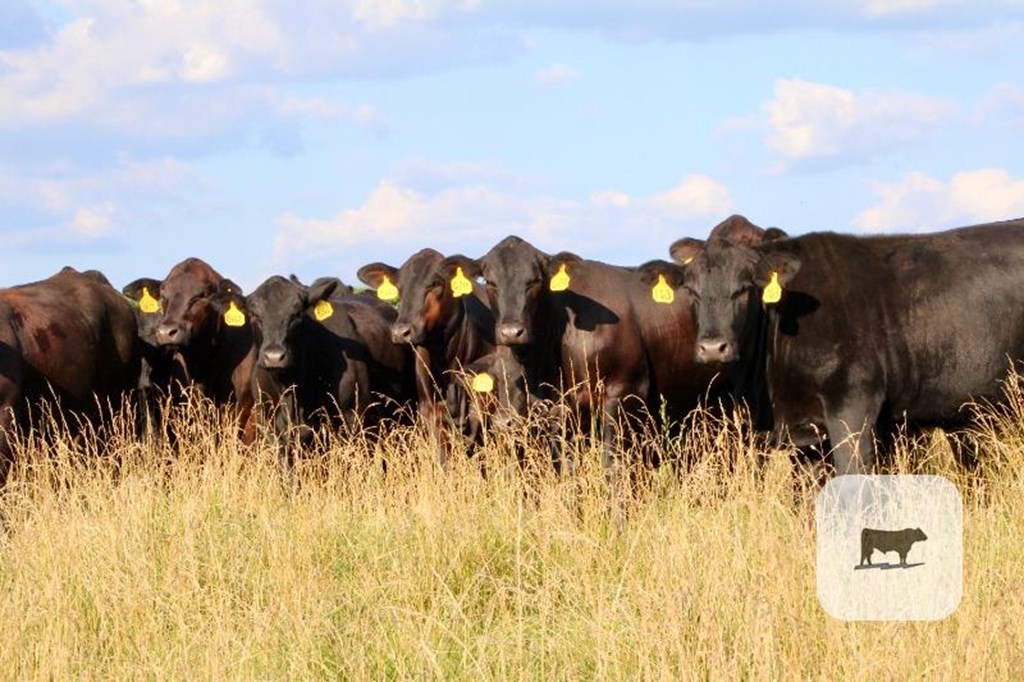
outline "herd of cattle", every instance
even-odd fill
[[[243,441],[254,440],[257,417],[266,415],[280,439],[281,456],[289,461],[315,427],[382,424],[385,418],[414,413],[438,440],[451,428],[474,433],[502,422],[488,422],[472,392],[491,398],[491,409],[524,413],[531,404],[567,404],[584,419],[597,419],[607,468],[618,466],[626,425],[655,418],[663,428],[678,425],[697,405],[730,397],[747,403],[755,426],[801,447],[826,445],[837,473],[855,473],[873,465],[875,441],[899,425],[958,427],[968,421],[967,401],[998,401],[1010,362],[1024,359],[1024,219],[927,234],[879,236],[815,233],[794,237],[734,215],[713,228],[707,240],[681,239],[670,246],[672,261],[655,260],[636,267],[613,266],[565,252],[550,255],[511,235],[477,259],[423,249],[398,267],[376,262],[360,268],[358,278],[374,291],[356,292],[334,277],[308,284],[274,275],[245,297],[239,287],[201,260],[189,257],[161,279],[138,279],[117,292],[100,272],[65,269],[46,280],[0,290],[0,482],[6,479],[12,456],[10,429],[28,424],[32,405],[48,397],[77,417],[101,420],[127,398],[152,407],[154,398],[192,385],[218,404],[232,405]]]

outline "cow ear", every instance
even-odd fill
[[[316,280],[307,290],[307,300],[309,304],[314,304],[330,297],[338,289],[341,282],[337,278],[327,277]]]
[[[375,262],[364,266],[359,269],[357,273],[358,279],[372,289],[378,289],[386,276],[393,284],[397,282],[398,269],[392,266],[379,262]]]
[[[563,251],[547,257],[547,261],[544,265],[548,279],[560,271],[564,266],[566,271],[571,274],[573,265],[583,260],[583,258],[573,252]]]
[[[144,289],[153,297],[158,299],[160,295],[160,289],[163,281],[151,278],[139,278],[124,286],[121,291],[123,295],[132,300],[138,302],[144,295],[143,291]]]
[[[659,281],[659,277],[664,277],[666,282],[672,289],[676,289],[682,286],[685,272],[685,267],[663,260],[657,259],[646,262],[635,269],[645,287],[652,287]]]
[[[687,237],[675,241],[669,248],[669,252],[673,260],[684,265],[688,264],[705,249],[706,243],[702,240]]]
[[[479,261],[460,254],[456,254],[445,258],[438,266],[438,270],[448,282],[455,276],[458,269],[461,268],[463,275],[471,280],[475,280],[483,275]]]
[[[776,241],[784,239],[788,239],[789,235],[781,229],[776,227],[770,227],[765,230],[762,240],[762,243]]]
[[[227,278],[222,278],[218,284],[217,289],[217,294],[237,295],[239,298],[244,296],[242,288],[234,282]]]
[[[332,276],[323,276],[315,279],[311,285],[306,289],[316,289],[320,287],[326,286],[329,281],[333,284],[334,288],[328,295],[350,295],[354,294],[354,290],[352,286],[345,284],[340,278]]]
[[[801,261],[796,254],[780,250],[773,250],[764,254],[754,267],[753,280],[758,287],[763,288],[771,282],[773,274],[777,276],[777,284],[784,288],[788,285],[799,271],[801,266]]]

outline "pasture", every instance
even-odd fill
[[[486,463],[486,479],[475,461],[456,458],[448,472],[439,468],[427,438],[410,427],[391,429],[376,443],[359,434],[330,435],[298,462],[294,489],[282,484],[273,436],[264,425],[252,447],[230,436],[225,412],[196,400],[172,416],[181,443],[176,452],[159,436],[139,442],[126,415],[107,432],[71,438],[51,419],[52,439],[30,432],[16,443],[16,464],[0,503],[5,526],[0,546],[0,671],[16,679],[424,679],[752,679],[1012,679],[1024,666],[1024,545],[1024,395],[1015,377],[1005,409],[984,409],[976,432],[981,465],[968,472],[955,463],[944,433],[902,441],[887,471],[943,474],[955,482],[965,498],[965,595],[957,612],[940,623],[848,624],[833,620],[819,607],[815,594],[813,510],[815,483],[791,463],[790,452],[769,449],[738,414],[723,419],[696,413],[683,440],[649,432],[635,447],[659,450],[667,464],[641,478],[623,531],[612,528],[598,440],[566,442],[579,467],[574,475],[556,479],[539,447],[529,446],[527,471],[520,470],[511,452],[528,425],[525,421],[493,435],[478,454]]]

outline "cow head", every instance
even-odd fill
[[[173,267],[159,287],[159,301],[163,316],[155,334],[157,344],[166,347],[184,348],[203,343],[211,343],[223,325],[222,316],[232,301],[240,301],[241,289],[230,280],[224,278],[205,262],[196,258],[189,258]]]
[[[785,237],[785,233],[777,229],[752,231],[750,222],[732,217],[725,228],[717,227],[707,242],[689,238],[678,240],[669,248],[673,259],[684,266],[683,287],[695,298],[697,331],[696,360],[701,363],[736,361],[739,357],[741,344],[752,331],[754,318],[765,305],[774,305],[761,300],[769,283],[783,290],[800,269],[800,261],[797,255],[773,243]],[[730,229],[737,227],[742,228],[735,232]]]
[[[252,323],[257,351],[256,364],[263,369],[287,369],[293,366],[302,346],[301,336],[303,325],[308,324],[311,313],[320,302],[325,301],[342,286],[337,278],[319,278],[310,288],[280,276],[272,276],[255,289],[245,300],[245,306]]]
[[[128,299],[136,314],[140,338],[149,343],[155,344],[157,330],[162,321],[161,309],[159,301],[162,281],[152,278],[140,278],[122,287],[122,294]]]
[[[925,533],[919,528],[915,528],[914,531],[914,537],[913,535],[915,541],[924,541],[928,539]]]
[[[443,254],[428,248],[411,255],[398,269],[383,263],[375,263],[364,266],[357,273],[360,280],[374,289],[378,289],[386,277],[399,291],[398,316],[391,328],[392,342],[397,343],[422,344],[433,331],[443,327],[452,316],[459,304],[449,285],[450,278],[454,275],[454,269],[449,272],[443,265],[445,261]]]
[[[482,276],[485,280],[487,294],[496,319],[496,339],[499,345],[522,345],[530,343],[535,336],[534,321],[538,307],[546,294],[552,258],[518,237],[510,236],[500,242],[477,261],[463,256],[447,257],[441,266],[451,277],[460,267],[465,277],[472,279]]]

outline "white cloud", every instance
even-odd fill
[[[578,80],[580,76],[580,72],[575,68],[562,64],[555,64],[548,67],[540,69],[537,73],[537,82],[540,86],[550,88],[563,86]]]
[[[105,202],[97,205],[85,206],[77,209],[69,224],[69,231],[74,235],[88,239],[93,239],[108,236],[112,229],[112,220],[116,209],[113,202]]]
[[[48,42],[21,49],[0,49],[0,130],[69,127],[110,131],[128,150],[143,147],[132,140],[180,140],[234,132],[245,122],[272,119],[319,120],[324,116],[380,132],[383,128],[379,114],[369,106],[313,99],[304,106],[301,99],[286,93],[291,80],[317,75],[319,64],[336,62],[353,50],[364,53],[342,34],[331,33],[330,22],[316,21],[304,30],[283,20],[287,9],[267,0],[123,3],[119,0],[83,0],[68,8],[76,18],[54,32]],[[318,48],[331,49],[330,60]],[[317,10],[306,6],[306,15]]]
[[[775,97],[763,105],[765,117],[762,124],[766,132],[765,143],[777,156],[782,169],[801,164],[846,163],[864,160],[890,152],[893,148],[925,138],[955,114],[956,108],[945,100],[911,93],[867,91],[858,93],[839,87],[796,79],[778,79],[775,84]]]
[[[449,166],[443,169],[450,181],[445,187],[434,186],[425,191],[413,189],[392,178],[383,179],[360,206],[344,209],[331,218],[309,218],[290,213],[279,218],[279,232],[275,240],[275,255],[282,265],[320,259],[346,259],[352,247],[378,247],[385,252],[429,245],[447,252],[481,253],[507,234],[517,234],[550,251],[587,247],[586,255],[616,262],[662,257],[665,245],[687,227],[706,228],[734,209],[727,188],[705,175],[688,175],[668,190],[649,196],[633,196],[615,189],[600,190],[584,200],[558,197],[536,189],[529,183],[495,173],[481,174],[479,167],[468,163],[466,177],[460,182]],[[360,264],[346,263],[353,269]]]
[[[877,17],[911,14],[933,9],[944,5],[957,4],[948,0],[868,0],[865,7],[866,15]]]
[[[656,209],[677,217],[687,218],[702,215],[711,215],[724,213],[731,207],[732,203],[726,187],[706,175],[691,175],[684,178],[674,187],[651,198],[650,203]]]
[[[862,212],[853,223],[856,228],[870,232],[924,231],[963,224],[980,223],[1024,216],[1024,179],[1015,179],[1005,170],[997,168],[982,168],[955,174],[946,182],[918,172],[908,173],[901,182],[889,184],[880,183],[873,187],[879,202]]]
[[[228,56],[218,49],[200,45],[193,45],[184,52],[180,71],[182,79],[189,82],[206,83],[225,79],[230,73]]]
[[[0,202],[6,207],[3,244],[7,246],[28,245],[46,240],[52,243],[62,240],[85,244],[123,237],[139,224],[154,225],[153,217],[160,206],[167,203],[186,204],[184,196],[187,191],[203,190],[202,181],[186,166],[173,158],[147,162],[124,162],[112,169],[103,171],[60,164],[34,168],[0,166]]]

